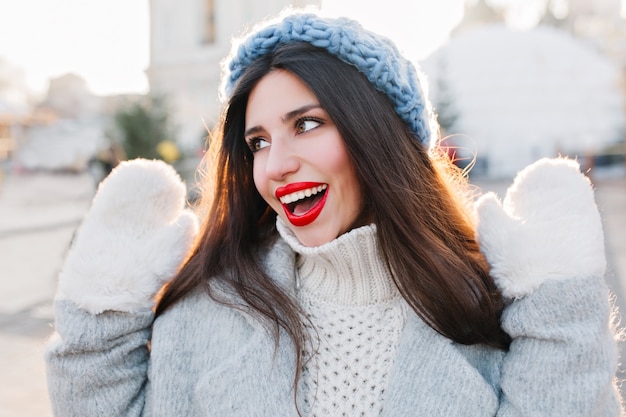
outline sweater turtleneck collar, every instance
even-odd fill
[[[339,305],[354,306],[364,306],[386,302],[396,299],[400,295],[384,262],[378,246],[375,225],[367,225],[352,230],[325,244],[315,247],[303,246],[282,219],[277,217],[277,228],[280,235],[297,255],[296,272],[299,283],[299,291],[321,301]]]

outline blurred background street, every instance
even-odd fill
[[[0,288],[0,381],[0,417],[51,416],[44,371],[43,350],[45,340],[52,332],[53,315],[52,304],[58,272],[74,231],[83,217],[93,195],[93,180],[87,174],[33,174],[6,176],[0,186]]]
[[[355,17],[367,28],[392,38],[407,57],[419,64],[428,82],[428,95],[435,109],[448,152],[461,168],[473,164],[470,179],[485,191],[494,190],[501,196],[517,171],[541,157],[574,156],[591,174],[605,227],[609,268],[606,278],[622,311],[626,311],[626,89],[626,0],[388,0],[383,3],[358,0],[115,0],[92,2],[75,0],[0,1],[0,177],[0,417],[50,417],[43,361],[44,342],[52,331],[52,304],[58,272],[74,232],[89,206],[98,182],[120,161],[137,157],[162,159],[173,165],[189,185],[194,183],[194,171],[206,147],[207,129],[213,129],[219,118],[220,61],[228,54],[232,39],[263,18],[274,15],[287,6],[320,8],[327,15]],[[626,378],[626,365],[620,375]]]

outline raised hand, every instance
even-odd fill
[[[94,314],[107,310],[131,312],[153,307],[154,296],[161,286],[173,276],[183,261],[197,232],[197,220],[194,214],[185,209],[186,189],[175,170],[164,162],[139,159],[122,163],[101,183],[91,207],[77,233],[60,275],[58,299],[69,299],[82,308]]]
[[[487,193],[478,200],[475,207],[478,219],[478,239],[481,249],[491,266],[491,273],[503,293],[507,297],[519,298],[531,293],[547,280],[560,280],[574,277],[603,276],[606,265],[602,225],[589,179],[580,172],[578,163],[568,159],[542,159],[520,172],[501,203],[495,194]]]

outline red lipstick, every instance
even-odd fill
[[[275,195],[279,200],[283,197],[295,193],[311,189],[319,189],[312,194],[321,194],[321,198],[310,208],[304,213],[296,215],[292,210],[294,203],[303,199],[294,197],[295,199],[291,201],[281,203],[286,216],[290,223],[297,227],[307,226],[317,219],[321,212],[325,204],[328,193],[328,185],[323,183],[311,182],[300,182],[298,183],[292,183],[276,189]],[[320,191],[319,187],[324,187]]]

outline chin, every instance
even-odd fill
[[[296,234],[296,236],[302,245],[309,247],[315,247],[323,245],[333,240],[335,238],[328,238],[316,236],[311,236],[308,234]]]
[[[296,230],[292,226],[292,230],[296,237],[301,244],[308,247],[314,247],[323,245],[330,242],[338,237],[338,234],[321,231],[317,232],[312,231]]]

